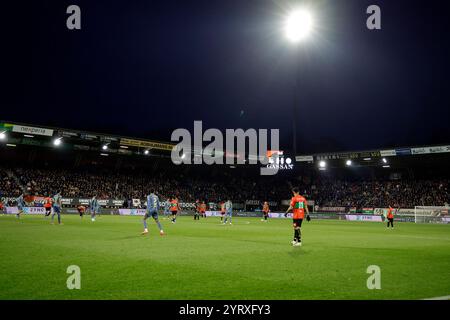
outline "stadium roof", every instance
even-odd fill
[[[6,136],[0,143],[9,146],[26,145],[40,147],[54,147],[54,141],[61,138],[64,142],[61,147],[76,150],[96,151],[108,154],[139,154],[165,156],[169,156],[167,152],[171,151],[175,144],[171,142],[165,142],[154,140],[137,138],[70,129],[13,122],[0,121],[0,133],[5,133]],[[450,144],[448,145],[422,146],[408,147],[400,147],[387,149],[346,152],[332,152],[304,155],[297,155],[295,158],[296,162],[314,164],[324,161],[344,163],[348,160],[354,161],[356,163],[367,165],[389,165],[383,161],[383,158],[410,156],[421,156],[441,154],[446,154],[450,153]]]

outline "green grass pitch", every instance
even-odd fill
[[[0,299],[418,299],[450,295],[450,225],[398,223],[394,230],[387,230],[384,223],[314,220],[303,225],[303,247],[291,247],[292,228],[290,220],[274,219],[265,224],[256,218],[235,218],[232,226],[221,226],[216,216],[195,221],[190,217],[180,217],[175,225],[161,218],[167,236],[160,237],[152,220],[149,226],[150,235],[141,236],[142,226],[141,217],[101,216],[93,224],[87,216],[82,222],[78,215],[63,215],[64,226],[52,225],[42,216],[23,216],[19,222],[13,215],[0,217]],[[66,286],[68,265],[78,265],[81,270],[81,290],[69,290]],[[381,290],[369,290],[365,284],[369,276],[366,271],[371,264],[381,267]]]

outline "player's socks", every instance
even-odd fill
[[[156,222],[158,227],[160,231],[162,231],[162,227],[160,222],[158,221]]]
[[[294,229],[294,238],[297,242],[301,242],[301,237],[300,230],[298,229]]]

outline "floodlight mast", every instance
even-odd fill
[[[305,41],[311,33],[313,25],[313,20],[310,12],[305,9],[297,9],[287,15],[284,27],[285,36],[295,47],[296,52],[295,55],[299,55],[299,43]],[[294,103],[293,108],[292,130],[293,132],[293,150],[295,156],[297,153],[297,106],[299,103],[299,92],[300,62],[297,57],[295,65]]]

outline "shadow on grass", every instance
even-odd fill
[[[309,251],[304,249],[300,247],[292,247],[292,250],[289,251],[288,254],[293,257],[296,257],[305,255],[309,254]]]

